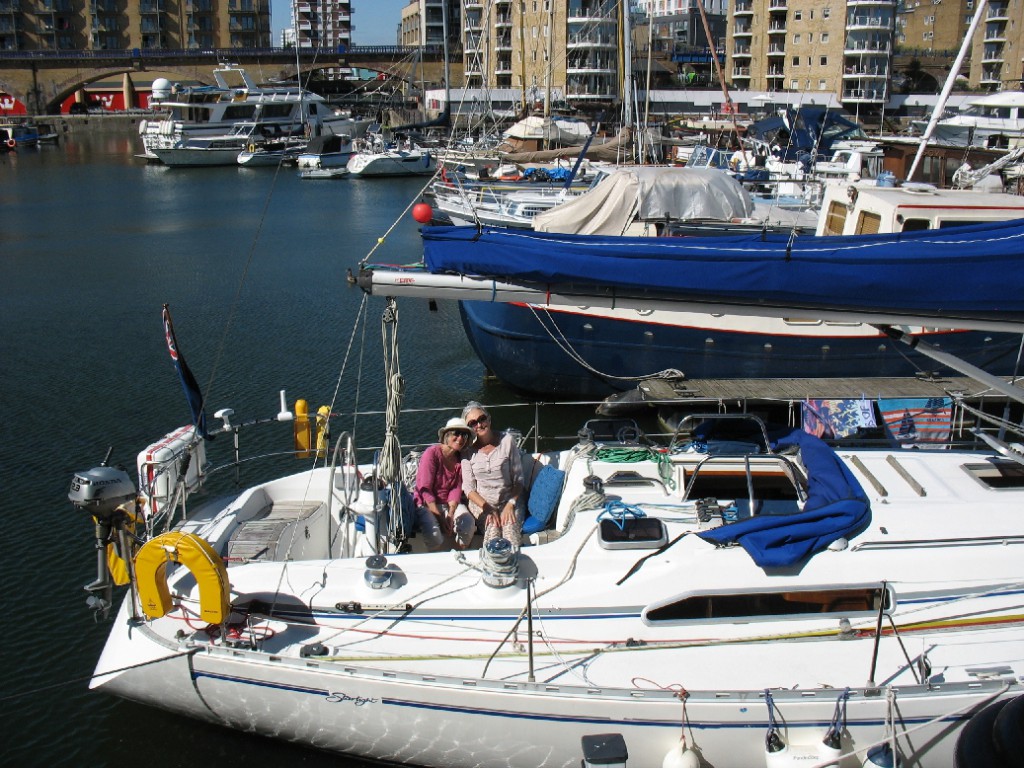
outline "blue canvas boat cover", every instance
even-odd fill
[[[850,538],[867,526],[871,519],[869,502],[858,481],[830,447],[819,438],[797,429],[775,441],[774,449],[794,445],[800,448],[802,462],[808,471],[808,495],[803,511],[789,515],[766,515],[756,516],[698,534],[704,540],[718,544],[737,543],[747,551],[757,565],[763,568],[793,567],[826,548],[834,541],[842,537]]]
[[[552,286],[593,289],[672,299],[773,306],[913,314],[958,321],[967,319],[1024,322],[1024,219],[895,234],[815,237],[759,233],[720,237],[666,237],[656,238],[566,234],[473,227],[423,227],[424,265],[432,273],[453,273]]]

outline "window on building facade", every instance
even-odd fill
[[[808,33],[808,43],[813,43],[814,39],[814,34],[812,33]]]
[[[799,90],[799,85],[798,80],[794,79],[790,81],[790,89],[793,90]]]
[[[818,89],[822,91],[827,90],[826,80],[821,79],[823,80],[819,80]]]
[[[828,65],[828,58],[825,54],[820,57],[820,66],[824,67]]]
[[[793,43],[798,45],[801,41],[801,35],[799,34],[794,34],[793,37]]]
[[[820,42],[824,44],[829,42],[829,33],[827,32],[822,32],[820,38]]]
[[[802,18],[802,11],[798,10],[794,11],[794,20],[799,22]]]
[[[825,7],[827,8],[822,9],[822,13],[824,19],[825,17],[826,19],[830,17],[830,8]]]
[[[799,66],[799,60],[800,62],[799,56],[796,56],[792,57],[792,62],[793,66]]]

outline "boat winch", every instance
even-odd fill
[[[502,537],[498,537],[488,542],[481,550],[481,565],[483,569],[483,582],[491,587],[502,588],[514,584],[518,577],[518,553],[509,540]]]
[[[367,585],[372,589],[379,590],[387,588],[391,585],[392,571],[386,558],[381,555],[372,555],[366,559],[365,564],[364,579]]]
[[[71,482],[68,497],[74,506],[92,516],[95,525],[96,579],[83,587],[90,595],[86,602],[104,617],[111,606],[112,579],[108,564],[108,545],[112,544],[120,550],[120,556],[130,558],[125,527],[131,518],[130,511],[137,497],[137,491],[126,470],[120,466],[108,466],[109,452],[100,466],[75,474]]]

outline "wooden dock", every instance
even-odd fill
[[[1004,402],[1006,395],[985,388],[973,379],[963,376],[934,377],[918,377],[806,378],[749,379],[650,379],[640,383],[639,388],[644,403],[681,404],[692,402],[717,402],[737,400],[756,402],[800,401],[807,399],[870,399],[904,397],[928,398],[961,395],[969,402],[990,401]]]

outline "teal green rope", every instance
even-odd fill
[[[675,491],[676,485],[673,475],[671,458],[667,451],[659,451],[648,448],[628,447],[610,447],[606,446],[598,449],[593,457],[594,460],[603,461],[611,463],[631,463],[643,461],[653,461],[658,465],[659,475],[666,486]]]

